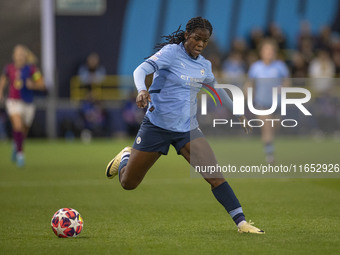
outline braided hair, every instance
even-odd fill
[[[190,19],[186,25],[186,31],[187,31],[189,35],[195,31],[196,29],[203,28],[208,30],[211,36],[213,29],[211,24],[208,20],[201,17],[196,17],[191,19]],[[185,31],[181,30],[181,24],[178,29],[174,32],[169,35],[165,36],[162,36],[163,39],[164,37],[166,41],[162,43],[157,44],[154,48],[157,50],[159,50],[165,46],[165,45],[172,44],[180,44],[180,43],[185,41]]]

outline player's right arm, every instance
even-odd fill
[[[149,93],[147,90],[145,83],[145,79],[147,75],[154,73],[154,67],[150,64],[146,62],[144,62],[136,68],[133,74],[135,86],[136,86],[138,93],[137,97],[136,98],[136,103],[139,108],[143,108],[147,106],[149,101],[150,102],[151,102],[151,98]]]

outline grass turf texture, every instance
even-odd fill
[[[243,205],[246,216],[266,231],[266,235],[238,234],[234,224],[223,208],[214,198],[207,183],[201,179],[190,178],[188,164],[171,149],[169,155],[160,159],[150,171],[140,186],[135,191],[126,191],[121,188],[117,179],[107,180],[104,175],[106,164],[120,149],[132,142],[123,140],[95,141],[87,146],[78,142],[69,143],[62,141],[52,142],[31,140],[26,143],[26,159],[27,166],[23,169],[17,169],[10,161],[11,144],[7,143],[0,143],[0,254],[254,254],[338,254],[340,246],[340,179],[249,179],[241,178],[228,180]],[[291,163],[290,158],[312,163],[319,159],[325,162],[339,163],[339,142],[327,140],[316,143],[307,139],[281,138],[275,143],[282,163]],[[50,221],[54,212],[63,207],[71,207],[79,211],[85,221],[83,231],[78,238],[60,239],[55,236],[50,227]],[[255,138],[250,140],[230,139],[228,145],[224,147],[225,155],[235,163],[245,162],[249,164],[262,162],[263,156],[260,141]]]

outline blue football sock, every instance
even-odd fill
[[[229,184],[225,182],[223,183],[217,187],[215,187],[212,191],[215,197],[224,207],[230,215],[234,221],[237,226],[241,221],[245,220],[245,216],[244,216],[242,208],[237,198]]]
[[[120,180],[120,173],[121,169],[127,165],[130,154],[131,153],[124,155],[123,155],[119,166],[118,168],[118,172],[119,182]]]

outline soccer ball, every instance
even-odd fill
[[[84,224],[83,220],[79,213],[75,209],[69,208],[62,208],[57,211],[53,216],[51,222],[52,229],[53,231],[58,237],[62,238],[75,237],[79,235],[83,228],[83,224]]]

